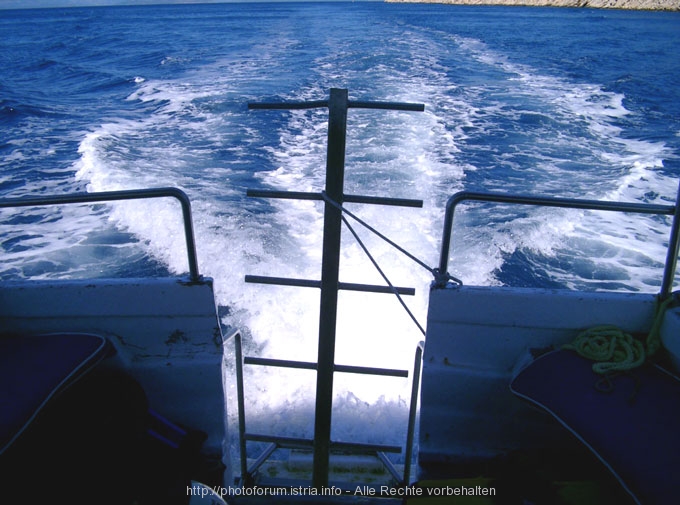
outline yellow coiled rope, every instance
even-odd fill
[[[644,364],[646,360],[655,354],[661,345],[659,331],[665,310],[673,298],[669,297],[657,305],[655,317],[645,343],[615,326],[609,325],[601,325],[584,330],[569,344],[564,345],[564,349],[571,349],[586,358],[597,362],[592,365],[593,372],[604,375],[613,372],[631,370]]]

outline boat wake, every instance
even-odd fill
[[[245,274],[319,279],[323,204],[316,202],[268,201],[246,198],[247,188],[321,192],[324,183],[327,113],[321,110],[248,112],[248,100],[323,100],[331,87],[349,88],[350,99],[425,103],[425,113],[351,110],[348,121],[346,189],[350,193],[424,200],[420,210],[346,205],[352,211],[429,265],[437,265],[445,202],[454,192],[485,190],[611,200],[672,204],[677,187],[662,161],[673,155],[663,142],[633,138],[625,131],[634,114],[625,107],[626,97],[599,84],[561,76],[519,62],[476,38],[449,31],[378,20],[327,36],[313,23],[298,31],[281,20],[280,39],[272,32],[251,52],[238,45],[206,63],[197,57],[189,70],[164,78],[136,73],[119,117],[97,122],[80,136],[78,158],[71,167],[73,188],[95,191],[171,186],[182,188],[192,199],[201,273],[213,278],[223,325],[243,331],[247,353],[282,359],[316,361],[319,293],[311,289],[244,284]],[[659,286],[669,223],[665,219],[579,211],[495,207],[464,205],[456,219],[450,273],[473,285],[506,285],[655,292]],[[3,278],[82,275],[94,268],[102,275],[156,275],[187,271],[180,210],[174,202],[121,202],[104,207],[49,211],[39,210],[5,221]],[[340,298],[336,361],[343,364],[411,369],[416,345],[424,337],[393,296],[342,292]],[[334,439],[395,444],[404,441],[410,385],[408,380],[366,378],[337,374]],[[314,387],[312,372],[247,370],[247,411],[253,429],[295,436],[311,436]],[[431,274],[358,226],[362,239],[395,285],[416,287],[416,296],[405,299],[423,328]],[[341,281],[380,284],[384,283],[351,235],[344,231],[341,264]],[[228,363],[225,375],[231,421],[236,412],[233,365]],[[18,266],[30,245],[40,247],[29,268]],[[73,222],[90,233],[64,239]],[[183,59],[167,56],[161,66],[182,68]]]

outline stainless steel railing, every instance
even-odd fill
[[[644,214],[665,215],[672,215],[673,219],[668,247],[663,279],[660,293],[663,297],[670,295],[676,268],[680,236],[679,232],[680,222],[680,188],[674,205],[661,205],[637,203],[616,202],[541,196],[495,193],[473,192],[462,191],[453,195],[448,199],[446,207],[439,264],[438,269],[440,273],[447,273],[453,229],[454,214],[457,207],[460,203],[467,201],[487,202],[578,209],[609,211]]]
[[[79,193],[22,198],[10,198],[0,199],[0,208],[33,207],[80,203],[94,203],[111,201],[171,197],[179,201],[182,209],[190,279],[195,282],[200,280],[193,227],[190,201],[187,195],[182,190],[172,187],[163,187],[146,189],[85,193]]]

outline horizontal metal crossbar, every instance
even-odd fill
[[[410,199],[386,197],[381,197],[362,195],[344,195],[343,198],[345,203],[354,203],[371,204],[406,207],[417,208],[423,208],[423,201],[418,199]]]
[[[315,100],[317,101],[293,102],[270,102],[248,103],[248,109],[253,110],[297,110],[329,107],[329,100]],[[424,104],[416,103],[390,102],[356,101],[347,100],[347,108],[377,109],[384,110],[411,111],[424,111],[425,108]]]
[[[245,282],[250,283],[269,284],[287,286],[321,288],[321,281],[301,279],[251,275],[245,275]],[[344,290],[378,293],[390,294],[394,293],[393,289],[388,286],[384,286],[361,284],[356,283],[338,282],[338,288]],[[396,291],[402,295],[415,295],[415,288],[395,287]]]
[[[400,377],[407,378],[408,376],[408,371],[395,369],[387,369],[371,367],[367,367],[344,365],[336,365],[334,367],[334,371],[338,372],[384,376]]]
[[[245,283],[250,283],[269,284],[285,286],[320,288],[320,281],[314,280],[289,278],[253,275],[245,275]]]
[[[392,369],[335,364],[332,369],[336,372],[345,373],[365,374],[367,375],[386,376],[399,377],[408,378],[408,370]],[[312,370],[317,370],[317,363],[309,362],[290,360],[285,360],[269,358],[253,357],[246,356],[243,360],[244,364],[266,366]]]
[[[392,294],[394,293],[393,289],[388,286],[368,285],[355,283],[339,282],[338,288],[342,290],[347,290],[365,292]],[[415,295],[415,289],[406,287],[395,287],[397,293],[404,295]]]
[[[249,365],[256,365],[289,368],[313,370],[317,370],[317,364],[312,362],[308,362],[289,360],[283,360],[277,359],[246,356],[243,360],[243,363]]]
[[[371,204],[408,207],[417,208],[422,208],[423,204],[423,200],[396,198],[381,197],[362,195],[343,195],[344,202],[353,203]],[[324,199],[320,192],[307,192],[289,191],[267,190],[257,190],[249,189],[245,194],[250,197],[271,198],[285,199],[306,200],[320,201]]]
[[[357,101],[350,101],[347,102],[349,108],[377,109],[386,110],[415,111],[425,111],[425,105],[420,103],[387,102]]]
[[[318,101],[294,102],[270,102],[248,103],[248,109],[253,110],[295,110],[328,107],[328,100],[316,100]]]
[[[335,442],[331,441],[330,445],[332,450],[336,452],[343,452],[359,454],[373,454],[377,452],[398,453],[402,452],[401,447],[388,445],[341,442]],[[277,444],[280,448],[297,449],[311,449],[313,446],[313,440],[309,439],[289,437],[276,436],[248,433],[244,433],[245,440],[260,442],[271,442]]]

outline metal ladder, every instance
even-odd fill
[[[243,356],[240,335],[235,336],[239,414],[239,439],[241,458],[241,481],[243,485],[252,485],[254,476],[260,466],[279,448],[313,450],[312,487],[321,490],[328,487],[331,451],[356,454],[371,454],[377,456],[399,485],[408,485],[414,432],[422,350],[422,345],[417,346],[412,379],[412,390],[406,441],[404,470],[401,476],[384,453],[401,453],[401,447],[395,446],[331,442],[331,418],[333,399],[333,380],[335,372],[367,374],[407,378],[409,371],[400,370],[341,365],[335,363],[335,346],[338,293],[339,289],[381,293],[394,293],[390,287],[339,282],[339,272],[342,220],[342,210],[338,207],[345,202],[413,207],[422,207],[423,202],[419,200],[387,198],[344,194],[344,183],[347,113],[349,108],[377,109],[411,111],[424,111],[424,104],[349,101],[347,89],[332,88],[328,100],[320,101],[272,103],[248,103],[249,109],[275,109],[282,110],[328,108],[329,114],[325,191],[318,193],[257,190],[248,190],[247,196],[255,197],[326,201],[324,212],[323,245],[321,280],[299,279],[246,275],[245,282],[320,288],[320,317],[318,343],[318,358],[316,363]],[[246,430],[244,406],[243,365],[254,365],[316,370],[316,389],[314,435],[313,440],[250,433]],[[246,441],[270,442],[268,446],[252,466],[248,467]],[[396,287],[398,294],[414,295],[415,289]]]

